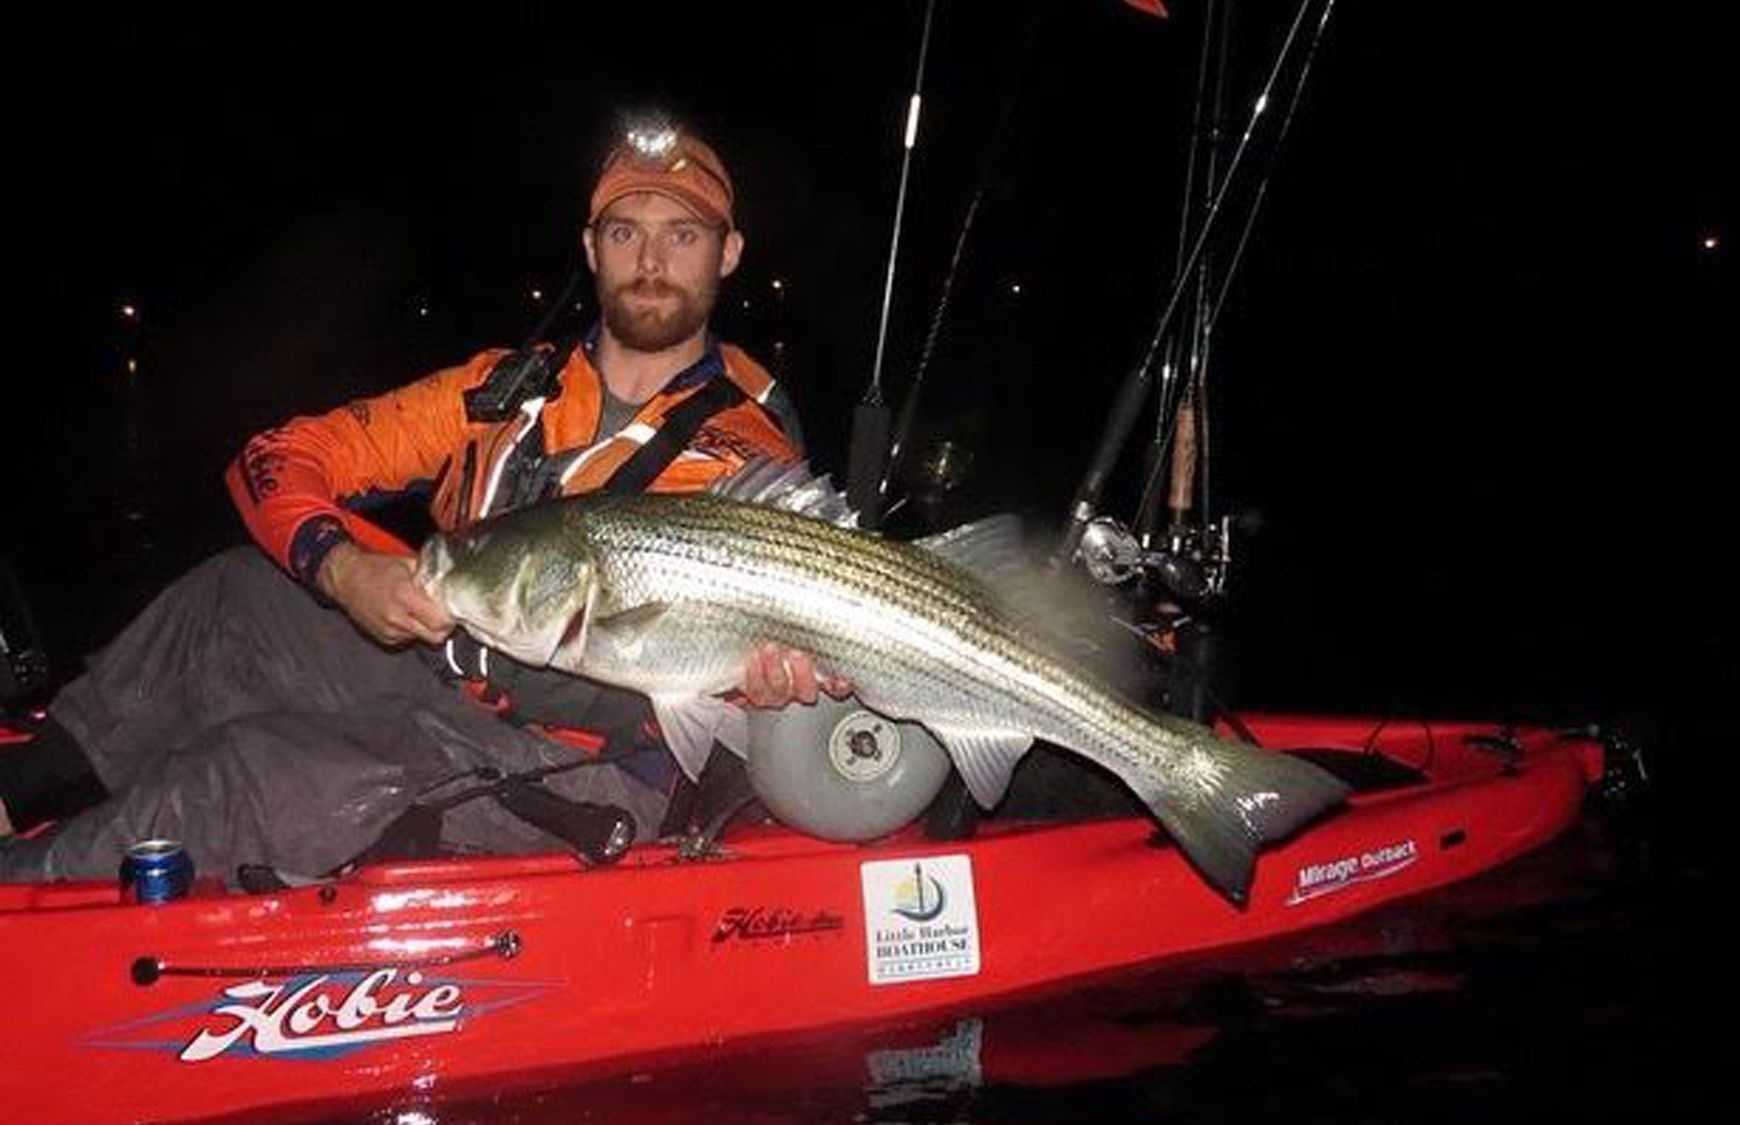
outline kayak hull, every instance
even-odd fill
[[[1355,795],[1346,807],[1262,854],[1245,910],[1218,897],[1145,819],[987,826],[970,841],[937,842],[909,833],[870,845],[831,844],[768,826],[732,834],[720,858],[684,862],[666,845],[638,846],[617,866],[584,871],[566,854],[379,865],[326,885],[257,896],[230,893],[208,878],[186,899],[160,906],[129,904],[106,882],[0,887],[0,937],[12,1025],[0,1099],[21,1121],[186,1120],[358,1098],[430,1093],[562,1068],[617,1068],[692,1049],[963,1009],[1335,922],[1388,902],[1468,878],[1539,846],[1571,825],[1602,766],[1599,744],[1541,729],[1500,731],[1486,724],[1247,716],[1263,745],[1376,754],[1423,771],[1424,781]]]

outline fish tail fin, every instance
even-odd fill
[[[1142,797],[1189,860],[1215,889],[1241,909],[1248,899],[1258,849],[1265,844],[1285,837],[1344,799],[1350,787],[1313,763],[1282,753],[1224,743],[1217,754],[1225,761],[1225,770],[1212,792],[1188,802],[1177,801],[1175,792],[1140,792]]]

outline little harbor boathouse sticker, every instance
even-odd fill
[[[868,978],[873,986],[978,974],[980,966],[979,929],[970,856],[963,854],[862,863],[861,876],[866,925]]]

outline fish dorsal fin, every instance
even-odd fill
[[[995,597],[1010,619],[1028,630],[1071,648],[1084,638],[1096,635],[1106,627],[1107,609],[1102,589],[1079,579],[1074,568],[1052,574],[1026,550],[1021,520],[1012,514],[999,514],[918,540],[913,543],[973,576]]]
[[[805,461],[779,462],[767,457],[758,457],[748,462],[741,470],[713,484],[708,490],[713,494],[740,502],[776,508],[844,527],[857,527],[857,516],[844,495],[835,488],[827,474],[816,476]]]
[[[974,575],[993,590],[1021,589],[1039,578],[1025,556],[1021,521],[1012,514],[1000,514],[956,527],[950,530],[913,541],[915,545]]]
[[[1031,735],[1018,731],[992,730],[927,722],[927,726],[947,748],[969,791],[980,805],[987,809],[994,807],[1004,796],[1016,765],[1035,740]]]

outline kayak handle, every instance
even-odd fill
[[[476,949],[415,960],[367,963],[244,967],[188,966],[170,964],[153,955],[138,956],[131,964],[130,977],[137,986],[150,986],[163,976],[181,976],[223,978],[260,978],[355,972],[367,973],[386,968],[408,970],[443,966],[477,959],[494,954],[506,959],[516,958],[523,946],[523,939],[514,931],[509,930],[493,936]]]

